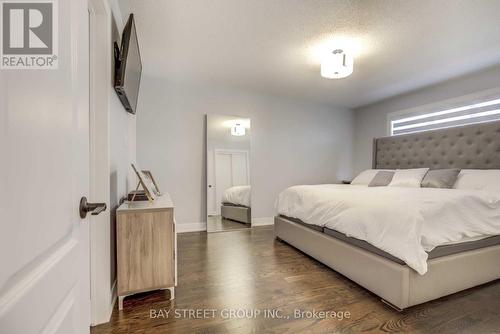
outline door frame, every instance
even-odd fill
[[[214,149],[207,149],[207,166],[206,170],[207,174],[207,186],[206,190],[207,198],[207,216],[215,216],[218,211],[211,207],[213,204],[214,208],[216,203],[215,196],[216,198],[215,189],[215,154]],[[209,196],[211,192],[212,196]],[[211,160],[211,165],[210,163]]]
[[[112,12],[106,0],[88,0],[89,22],[89,76],[90,146],[90,199],[94,202],[106,202],[109,208],[110,194],[110,96],[112,92],[112,70],[111,19]],[[110,209],[97,216],[90,216],[90,276],[91,326],[109,321],[116,299],[116,280],[111,283],[111,269],[112,263],[110,246],[111,230],[111,220]]]

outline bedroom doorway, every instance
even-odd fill
[[[251,206],[250,199],[251,195],[250,174],[250,120],[235,116],[221,115],[207,115],[207,232],[214,232],[243,229],[251,227]]]

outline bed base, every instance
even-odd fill
[[[247,207],[231,205],[223,205],[225,204],[221,205],[221,217],[227,219],[246,224],[251,224],[251,208]]]
[[[400,308],[394,305],[382,298],[381,297],[381,302],[388,306],[392,309],[399,312],[403,312],[404,310],[405,309],[400,309]]]
[[[283,217],[277,216],[275,220],[275,236],[307,254],[350,279],[382,298],[384,302],[400,311],[410,307],[492,281],[500,278],[500,245],[492,246],[433,259],[428,261],[428,272],[424,275],[420,275],[408,266],[399,264],[365,250],[293,222]]]

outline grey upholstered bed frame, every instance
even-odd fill
[[[399,264],[390,260],[277,215],[275,219],[275,233],[276,237],[299,249],[381,297],[383,301],[399,309],[403,309],[491,281],[500,278],[500,245],[492,246],[428,260],[428,273],[420,275],[406,265]],[[427,167],[434,169],[445,168],[490,169],[500,169],[500,121],[438,130],[374,139],[373,167],[377,169],[387,169]]]
[[[221,214],[222,218],[229,219],[238,222],[246,224],[251,224],[251,208],[243,206],[229,204],[224,202],[221,206]]]

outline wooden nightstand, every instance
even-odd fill
[[[176,241],[174,214],[174,207],[169,195],[167,194],[157,198],[154,202],[142,201],[122,204],[117,210],[117,291],[120,311],[123,307],[123,299],[127,296],[142,292],[163,289],[169,289],[173,300],[177,278]]]

